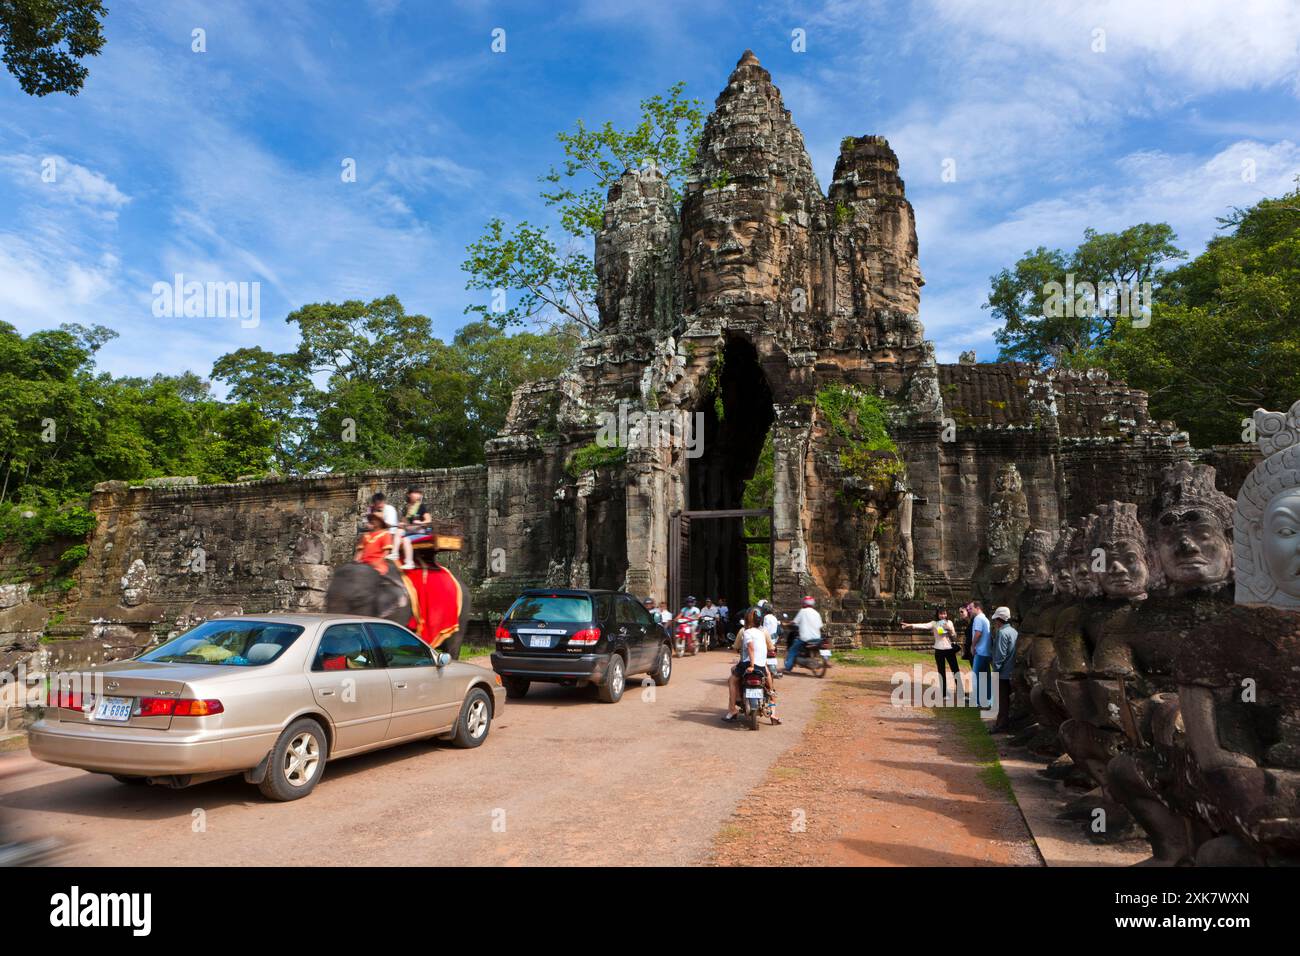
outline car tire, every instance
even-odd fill
[[[664,686],[668,684],[672,673],[672,653],[667,645],[661,645],[657,662],[651,675],[656,686]]]
[[[616,703],[622,698],[626,683],[625,665],[621,656],[615,654],[611,656],[604,680],[597,687],[598,696],[601,701],[607,703]]]
[[[525,697],[530,687],[530,681],[526,679],[517,677],[504,677],[502,681],[508,699],[520,699]]]
[[[141,786],[149,784],[147,777],[113,774],[111,778],[122,784],[132,786]]]
[[[262,794],[269,799],[283,802],[299,799],[311,793],[322,777],[328,757],[328,743],[324,730],[315,719],[303,718],[291,724],[281,735],[271,752],[265,776],[258,785]]]
[[[464,749],[478,747],[485,741],[488,735],[492,718],[492,703],[490,694],[481,687],[473,687],[466,696],[451,740],[454,746]]]

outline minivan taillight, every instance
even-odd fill
[[[502,625],[498,625],[495,631],[495,639],[497,643],[508,644],[513,643],[513,638],[510,632]]]
[[[568,646],[573,647],[590,647],[595,645],[600,639],[600,632],[598,628],[593,627],[581,630],[568,638]]]

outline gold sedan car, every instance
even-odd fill
[[[404,627],[379,619],[346,615],[276,614],[212,619],[134,659],[97,668],[77,687],[51,688],[51,706],[29,732],[31,754],[48,762],[108,774],[125,783],[155,783],[178,787],[240,773],[272,800],[293,800],[307,795],[319,783],[327,761],[421,738],[438,737],[461,747],[476,747],[486,739],[492,719],[504,704],[504,691],[491,671],[435,652]]]

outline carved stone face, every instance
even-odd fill
[[[1094,592],[1097,586],[1090,566],[1090,555],[1086,549],[1072,549],[1069,556],[1069,564],[1068,569],[1071,582],[1071,593],[1077,596],[1084,597],[1088,596]]]
[[[1052,579],[1052,575],[1047,556],[1040,553],[1035,552],[1024,556],[1020,563],[1020,576],[1026,587],[1033,590],[1041,590],[1048,587]]]
[[[1054,583],[1056,592],[1065,595],[1070,595],[1074,593],[1073,580],[1070,567],[1067,563],[1055,568],[1054,575]]]
[[[1122,538],[1111,542],[1104,542],[1100,545],[1105,555],[1105,570],[1096,574],[1096,581],[1105,595],[1115,598],[1135,598],[1145,595],[1149,579],[1149,570],[1143,542],[1130,538]]]
[[[1232,551],[1225,529],[1217,518],[1204,510],[1190,510],[1180,515],[1168,513],[1161,517],[1157,527],[1156,540],[1157,555],[1168,581],[1176,587],[1183,589],[1205,587],[1226,581],[1232,572]]]
[[[754,302],[773,302],[781,293],[779,281],[783,264],[789,254],[785,237],[786,226],[779,226],[777,213],[759,198],[706,194],[701,200],[698,219],[685,247],[685,271],[696,296],[696,307],[703,309],[719,304],[718,300]]]
[[[1300,598],[1300,488],[1293,488],[1282,492],[1274,497],[1265,508],[1262,523],[1262,551],[1269,574],[1279,590],[1293,598]]]

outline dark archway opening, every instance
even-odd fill
[[[771,507],[771,450],[764,451],[774,417],[773,397],[753,345],[742,337],[730,335],[721,354],[721,368],[715,365],[701,391],[698,412],[702,414],[703,433],[696,458],[688,458],[687,477],[689,511]],[[691,522],[687,591],[702,599],[725,597],[736,611],[770,594],[756,592],[769,582],[755,582],[751,575],[751,566],[766,568],[770,559],[770,545],[746,544],[746,539],[770,534],[769,518],[713,518]],[[765,484],[763,474],[755,477],[762,462],[769,471]]]

